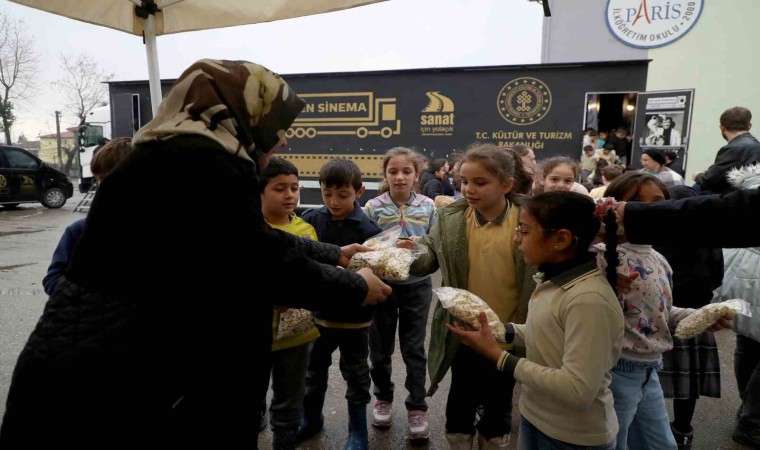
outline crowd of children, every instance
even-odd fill
[[[274,449],[290,449],[318,434],[327,424],[323,411],[334,351],[340,350],[339,369],[345,381],[348,418],[347,450],[368,448],[368,421],[379,430],[391,427],[395,387],[391,379],[397,332],[405,373],[408,437],[415,442],[430,439],[426,397],[434,394],[447,372],[452,372],[445,412],[446,439],[452,450],[471,450],[476,440],[481,450],[507,448],[512,436],[512,399],[515,382],[521,383],[519,449],[577,448],[600,449],[690,449],[693,441],[691,421],[698,396],[720,396],[718,352],[712,332],[688,340],[676,339],[670,334],[678,322],[712,300],[712,290],[720,286],[723,261],[720,250],[658,248],[621,241],[613,212],[600,212],[592,199],[612,197],[620,201],[650,202],[670,198],[668,187],[653,171],[625,171],[612,143],[594,132],[585,141],[580,162],[564,156],[536,161],[535,153],[528,147],[505,148],[479,142],[448,160],[428,161],[413,149],[398,147],[386,151],[382,163],[383,183],[377,196],[360,205],[365,189],[359,167],[349,158],[333,158],[318,171],[323,205],[296,215],[300,189],[298,169],[286,159],[273,157],[259,176],[263,217],[270,226],[304,238],[343,246],[363,242],[389,228],[400,227],[399,247],[425,249],[412,265],[406,281],[387,281],[393,291],[387,301],[376,306],[317,311],[276,308],[272,318],[271,400],[268,408]],[[465,289],[483,299],[507,326],[506,344],[496,343],[482,314],[480,331],[464,328],[439,302],[435,302],[429,348],[425,348],[428,315],[432,298],[431,274],[440,271],[443,286]],[[67,231],[43,284],[52,292],[71,243]],[[92,162],[107,161],[102,177],[120,160],[130,142],[114,140]],[[755,401],[744,397],[738,419],[747,421]],[[664,398],[674,398],[675,421],[669,421]],[[694,195],[682,186],[673,195]],[[753,340],[741,346],[757,353]],[[741,253],[741,257],[757,259],[757,252]],[[285,330],[296,322],[302,324],[294,333]]]
[[[399,147],[387,151],[382,162],[383,182],[378,196],[359,205],[364,189],[360,168],[349,159],[333,158],[318,173],[324,206],[295,215],[299,192],[297,168],[284,159],[274,158],[260,176],[264,218],[272,226],[297,235],[343,246],[362,242],[386,229],[401,227],[400,247],[425,247],[426,251],[413,263],[409,280],[389,283],[394,291],[387,302],[371,308],[313,312],[314,325],[289,338],[278,338],[277,331],[287,309],[275,311],[270,416],[275,449],[289,449],[321,432],[326,422],[323,410],[333,352],[340,349],[340,370],[347,385],[348,434],[345,449],[367,449],[370,385],[376,400],[369,413],[369,422],[379,430],[391,427],[394,396],[391,361],[397,334],[406,372],[408,437],[418,441],[430,438],[425,396],[434,394],[446,373],[452,372],[446,407],[446,438],[451,449],[471,449],[477,437],[479,449],[506,448],[512,432],[512,395],[516,380],[521,383],[519,449],[543,449],[558,445],[597,449],[689,449],[693,442],[691,420],[698,395],[718,397],[721,391],[716,343],[710,332],[682,342],[669,332],[694,309],[708,303],[720,282],[699,277],[699,270],[722,273],[722,257],[714,250],[693,248],[686,259],[676,257],[688,249],[660,249],[679,263],[671,265],[661,253],[649,246],[617,242],[616,224],[611,215],[605,220],[606,242],[594,246],[601,223],[591,198],[611,197],[623,201],[654,201],[671,197],[667,185],[652,171],[625,172],[611,143],[585,144],[580,162],[568,157],[553,157],[538,162],[530,148],[503,149],[489,144],[475,144],[449,161],[437,160],[429,164],[414,150]],[[438,301],[435,305],[429,349],[425,350],[426,324],[432,296],[431,273],[440,270],[443,285],[466,289],[483,299],[507,326],[509,344],[497,344],[487,332],[464,330]],[[664,397],[674,398],[675,421],[669,422]],[[595,327],[587,326],[588,317],[595,317]],[[426,392],[426,368],[430,375],[430,385]]]

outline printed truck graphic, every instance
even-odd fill
[[[384,138],[389,138],[400,133],[401,128],[400,121],[397,117],[396,98],[375,98],[374,92],[349,92],[345,93],[315,93],[298,95],[308,103],[285,135],[289,138],[314,138],[320,135],[354,135],[363,139],[369,135],[379,135]]]

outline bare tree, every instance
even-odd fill
[[[106,73],[90,55],[83,53],[76,55],[61,55],[61,67],[64,77],[52,83],[53,85],[63,91],[67,98],[67,110],[78,118],[78,129],[85,123],[88,115],[95,108],[103,105],[107,102],[108,94],[108,89],[105,83],[114,77],[113,73]],[[75,145],[71,148],[65,148],[61,149],[66,153],[65,173],[69,172],[75,156],[79,150],[78,140],[75,139]]]
[[[26,28],[23,20],[15,20],[0,11],[0,127],[4,133],[6,143],[11,145],[11,128],[15,120],[14,109],[14,102],[25,100],[33,94],[37,74],[38,56],[32,39],[26,32]]]

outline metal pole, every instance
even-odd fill
[[[55,111],[56,127],[57,146],[58,164],[60,169],[63,170],[62,151],[62,141],[60,131],[60,123],[61,111]]]
[[[149,74],[149,80],[152,112],[154,118],[157,114],[162,98],[161,85],[158,62],[157,46],[155,30],[155,19],[153,14],[149,14],[144,21],[144,34]]]

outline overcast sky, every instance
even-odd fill
[[[259,63],[280,74],[343,71],[382,70],[416,68],[540,63],[542,7],[526,0],[391,0],[349,10],[275,22],[162,36],[157,37],[161,78],[176,78],[188,65],[201,58],[242,59]],[[62,128],[75,125],[76,119],[65,108],[65,99],[51,88],[51,82],[60,78],[60,55],[85,52],[95,57],[106,71],[115,73],[115,80],[147,80],[147,66],[144,46],[140,37],[43,12],[2,0],[0,6],[11,19],[23,19],[40,55],[38,94],[32,99],[16,106],[17,121],[13,129],[13,140],[22,132],[30,139],[55,131],[54,110],[64,110]]]

